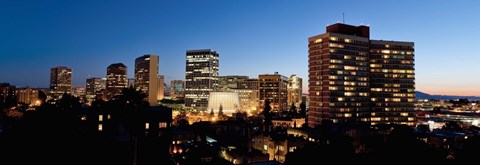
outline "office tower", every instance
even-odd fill
[[[249,76],[244,76],[232,75],[230,76],[218,76],[219,80],[219,88],[218,86],[219,91],[226,91],[229,89],[233,89],[238,88],[237,86],[238,82],[242,82],[250,78],[247,77]]]
[[[373,76],[379,76],[390,67],[401,67],[399,66],[389,66],[401,64],[388,63],[396,61],[396,59],[382,59],[377,57],[371,58],[370,54],[382,54],[371,52],[377,49],[378,41],[370,40],[368,26],[355,26],[337,23],[326,28],[326,33],[309,38],[309,97],[310,101],[308,115],[308,127],[315,127],[323,122],[321,120],[330,120],[334,123],[355,124],[402,123],[400,120],[386,122],[377,118],[400,118],[403,113],[386,113],[392,109],[392,104],[382,102],[374,103],[375,98],[371,98],[371,90],[379,90],[371,87],[371,82],[376,86],[381,85],[386,82],[396,82],[401,80],[397,77],[384,77],[387,79],[381,79],[384,82],[376,82],[370,79]],[[372,64],[376,69],[380,69],[382,73],[371,73],[379,70],[372,70],[371,59],[375,60],[375,64],[381,60],[389,65]],[[414,103],[408,103],[408,99],[400,99],[398,106],[408,107]],[[389,93],[380,92],[375,94],[380,98]],[[410,85],[400,86],[400,88],[407,88],[407,86],[414,90],[413,84]],[[410,43],[412,47],[412,67],[413,65],[413,43]],[[372,103],[377,104],[377,107],[372,107]],[[408,121],[409,112],[408,111],[406,116]],[[380,80],[379,78],[375,78],[375,81]],[[387,86],[388,90],[393,89]],[[391,100],[383,99],[387,102]],[[383,116],[385,115],[395,115],[393,116]]]
[[[264,106],[264,104],[267,99],[270,100],[270,105],[272,108],[272,112],[277,112],[281,113],[282,111],[286,111],[288,110],[287,99],[287,90],[288,78],[275,72],[275,74],[267,74],[259,75],[259,106],[262,110]]]
[[[127,87],[128,83],[127,72],[127,67],[122,63],[114,63],[107,67],[106,88],[107,99],[110,99],[115,96],[121,94],[122,90]]]
[[[287,102],[288,106],[291,106],[293,104],[298,108],[302,100],[302,78],[299,77],[294,74],[288,78],[287,93]]]
[[[185,87],[185,82],[181,80],[173,80],[171,81],[170,90],[170,97],[175,100],[179,99],[183,99],[185,96],[184,97]]]
[[[158,81],[157,85],[158,83],[157,91],[158,89],[157,94],[157,96],[158,100],[163,100],[165,96],[165,86],[166,88],[164,81],[164,76],[162,75],[158,75]]]
[[[411,126],[415,125],[414,103],[415,99],[415,90],[414,59],[414,42],[383,41],[381,40],[371,40],[370,55],[370,92],[372,104],[372,111],[370,120],[372,124],[383,123],[387,124],[391,123],[400,124],[406,124]]]
[[[106,78],[88,78],[86,81],[86,89],[85,87],[86,93],[86,97],[88,104],[96,98],[105,99],[104,95],[106,88]]]
[[[159,64],[158,66],[159,61],[159,57],[157,55],[153,55],[147,54],[149,55],[144,55],[135,59],[135,88],[136,90],[146,94],[147,95],[147,99],[150,106],[154,106],[158,105],[158,79],[159,79],[158,75],[159,71],[158,72]]]
[[[50,81],[50,89],[52,89],[52,92],[53,98],[57,99],[61,98],[61,97],[64,93],[71,94],[72,90],[72,69],[64,66],[56,66],[58,67],[51,68]]]
[[[186,55],[186,75],[185,98],[185,106],[199,110],[206,110],[208,103],[209,93],[217,89],[218,85],[219,63],[219,54],[215,51],[208,49],[204,49],[200,50],[187,50]]]

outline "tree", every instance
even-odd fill
[[[264,109],[262,113],[264,117],[264,124],[272,124],[271,118],[272,120],[271,111],[270,113],[271,109],[270,102],[268,99],[265,102]]]
[[[290,117],[294,117],[297,116],[298,112],[297,113],[297,108],[293,102],[292,104],[289,111],[289,115]]]
[[[219,117],[223,117],[224,113],[223,115],[223,107],[221,103],[220,105],[218,115]]]
[[[300,105],[300,111],[299,112],[302,117],[306,118],[307,114],[306,113],[306,104],[302,102]]]
[[[214,112],[213,107],[210,112],[210,117],[214,117]]]

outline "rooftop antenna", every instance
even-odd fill
[[[345,24],[345,17],[344,12],[342,12],[343,20],[343,24]]]

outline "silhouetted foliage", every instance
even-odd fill
[[[267,99],[266,98],[264,108],[262,112],[262,113],[264,117],[264,124],[272,124],[272,123],[271,119],[272,121],[271,110],[270,101]]]
[[[223,112],[223,108],[222,104],[220,104],[219,109],[218,115],[219,117],[223,117],[224,116]]]
[[[307,116],[306,111],[306,104],[302,102],[300,105],[300,109],[299,113],[302,117],[306,117]]]

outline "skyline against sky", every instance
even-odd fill
[[[308,90],[308,37],[324,33],[326,25],[342,22],[342,13],[345,13],[345,23],[353,25],[369,25],[372,39],[403,41],[415,42],[415,55],[416,89],[431,94],[468,95],[480,96],[480,77],[476,76],[475,64],[480,58],[474,50],[478,46],[480,34],[474,32],[480,28],[480,22],[474,18],[479,17],[480,1],[464,1],[452,3],[445,1],[367,1],[338,1],[330,2],[277,0],[273,1],[221,1],[217,0],[195,1],[115,1],[111,0],[99,1],[92,0],[80,1],[12,1],[0,2],[0,74],[0,82],[9,82],[17,86],[49,87],[49,69],[59,65],[71,67],[73,71],[73,86],[84,86],[87,77],[105,77],[107,67],[111,64],[120,62],[128,66],[128,77],[133,79],[134,59],[147,53],[159,55],[159,73],[165,76],[165,81],[168,85],[171,79],[185,80],[185,51],[192,49],[213,49],[220,54],[220,75],[247,75],[256,79],[261,74],[278,72],[286,76],[296,74],[303,79],[304,93]]]

